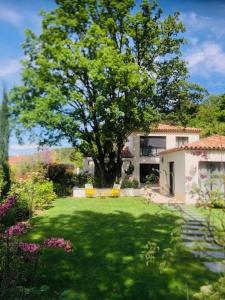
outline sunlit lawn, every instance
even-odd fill
[[[176,226],[177,216],[172,213],[153,204],[147,204],[140,198],[127,198],[113,199],[74,199],[70,198],[58,199],[51,208],[33,219],[33,229],[28,237],[32,240],[40,240],[46,237],[63,237],[72,241],[74,245],[74,253],[68,253],[54,249],[45,251],[42,259],[43,267],[43,276],[41,284],[50,285],[51,291],[46,299],[56,299],[61,292],[69,289],[71,294],[76,296],[66,299],[95,300],[166,300],[187,299],[187,293],[191,297],[192,293],[198,290],[201,286],[216,277],[205,269],[199,260],[195,259],[183,249],[176,250],[167,270],[160,273],[158,264],[146,266],[146,261],[140,256],[147,241],[157,242],[161,250],[170,247],[171,233]]]

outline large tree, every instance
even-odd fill
[[[23,86],[16,88],[13,93],[14,107],[20,121],[28,128],[38,128],[40,143],[56,144],[60,139],[65,138],[85,155],[93,157],[96,174],[100,179],[101,185],[110,185],[114,182],[116,177],[120,177],[122,161],[121,153],[128,136],[134,130],[143,130],[147,132],[159,121],[160,113],[169,114],[176,110],[181,114],[180,107],[194,95],[191,90],[194,86],[187,82],[187,69],[186,64],[181,58],[180,48],[184,42],[182,35],[185,29],[179,18],[178,12],[163,18],[162,11],[157,4],[145,1],[137,8],[134,0],[56,0],[57,8],[48,13],[43,12],[42,31],[38,37],[28,29],[24,46],[25,59],[23,63]]]
[[[10,132],[9,123],[9,113],[8,100],[8,96],[5,88],[3,88],[3,98],[2,103],[0,109],[0,198],[7,195],[8,192],[10,187],[10,174],[8,161],[9,143]]]

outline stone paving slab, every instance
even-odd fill
[[[190,221],[186,221],[185,224],[188,226],[200,226],[204,227],[205,222],[194,220],[188,220]]]
[[[204,258],[204,257],[216,259],[224,259],[225,257],[225,253],[222,251],[218,251],[202,250],[192,250],[191,252],[195,257],[199,257]]]
[[[185,244],[184,245],[188,248],[190,248],[194,249],[199,247],[200,248],[201,246],[201,249],[210,249],[215,250],[219,249],[223,250],[223,247],[220,246],[215,244],[215,243],[200,242],[196,242],[187,241],[183,243]]]
[[[225,271],[225,264],[220,262],[204,262],[204,264],[211,272],[218,273],[224,273]]]
[[[211,237],[210,233],[209,233],[203,229],[204,230],[182,230],[182,232],[184,235],[195,236],[206,236]]]
[[[211,237],[199,236],[191,235],[187,235],[181,234],[181,238],[185,241],[196,241],[203,242],[201,241],[206,242],[213,242],[213,238]]]
[[[200,224],[196,225],[198,224],[194,225],[190,224],[186,223],[186,224],[182,226],[182,229],[187,230],[195,230],[204,229],[206,228],[202,225]]]

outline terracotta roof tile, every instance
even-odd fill
[[[17,156],[10,156],[9,159],[9,163],[10,165],[17,164],[25,160],[26,158],[26,156],[19,155]]]
[[[178,147],[170,149],[160,152],[160,155],[179,151],[184,150],[225,150],[225,136],[215,135],[208,137],[200,139],[200,140],[195,142],[189,143],[180,147]]]
[[[161,123],[153,129],[153,131],[162,132],[182,132],[197,133],[201,132],[201,129],[199,128],[186,127],[170,125],[166,124],[164,124]]]

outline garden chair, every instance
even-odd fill
[[[96,190],[94,189],[92,184],[85,184],[85,193],[86,197],[91,198],[95,197],[96,195]]]
[[[120,195],[120,185],[118,184],[114,184],[114,185],[111,192],[111,196],[114,197],[119,197]]]

